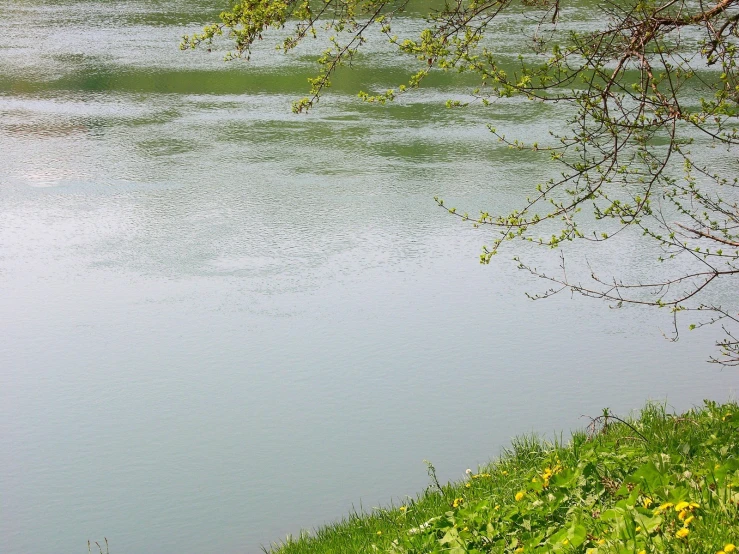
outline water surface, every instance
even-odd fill
[[[514,434],[571,430],[607,405],[622,415],[655,397],[683,410],[708,398],[723,400],[736,393],[738,374],[703,363],[712,351],[712,334],[693,332],[670,344],[660,334],[670,329],[667,314],[632,309],[612,310],[597,302],[563,296],[532,304],[523,293],[543,288],[517,271],[508,253],[487,267],[476,261],[489,236],[447,216],[432,202],[435,194],[466,210],[514,208],[533,181],[553,171],[537,158],[511,153],[490,139],[485,122],[525,137],[541,134],[561,116],[525,102],[459,111],[442,107],[462,84],[449,78],[385,108],[360,104],[352,94],[367,83],[385,87],[399,81],[407,64],[380,45],[311,115],[291,115],[290,102],[304,94],[311,49],[287,57],[258,53],[250,66],[220,63],[220,53],[178,52],[178,39],[213,16],[212,2],[0,1],[7,31],[0,39],[0,288],[0,531],[4,554],[85,552],[87,539],[110,538],[113,554],[251,552],[290,533],[321,524],[360,506],[366,509],[421,491],[427,483],[423,459],[432,460],[442,479],[461,477],[465,469],[493,458]],[[653,273],[653,254],[633,235],[596,252],[571,251],[574,262],[589,258],[626,276]],[[398,25],[409,33],[420,24],[412,19]],[[515,52],[509,36],[499,44]]]

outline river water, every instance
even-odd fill
[[[0,0],[5,27],[0,45],[0,550],[5,554],[86,552],[87,540],[109,539],[112,553],[191,554],[253,552],[291,533],[420,492],[428,482],[423,459],[433,461],[441,479],[452,479],[497,455],[514,435],[535,431],[546,434],[580,428],[606,405],[622,415],[654,398],[679,409],[736,395],[738,374],[703,362],[712,352],[712,334],[693,332],[670,344],[660,334],[670,328],[667,313],[631,309],[613,310],[595,301],[564,296],[533,303],[523,294],[543,288],[516,270],[509,251],[485,267],[476,260],[489,235],[443,213],[432,200],[436,194],[466,210],[514,208],[534,181],[552,170],[538,158],[511,153],[493,141],[484,124],[490,121],[523,137],[541,135],[558,117],[526,102],[448,111],[443,102],[459,92],[459,81],[442,80],[385,108],[360,104],[353,95],[359,87],[396,85],[407,65],[380,44],[310,115],[292,115],[289,102],[305,94],[311,49],[287,57],[264,51],[247,64],[222,64],[220,53],[178,51],[179,37],[212,18],[214,2],[128,1],[123,2]],[[627,275],[653,272],[653,254],[635,236],[588,254],[608,270]],[[420,24],[411,18],[398,25],[408,33]],[[509,35],[499,46],[515,51]]]

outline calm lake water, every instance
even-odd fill
[[[478,254],[490,236],[446,215],[433,203],[434,194],[465,210],[514,208],[534,181],[554,170],[537,158],[512,154],[492,140],[485,122],[525,138],[540,134],[564,116],[523,102],[459,111],[442,107],[464,84],[447,79],[384,108],[360,104],[353,95],[359,87],[397,85],[408,65],[380,44],[311,115],[291,115],[289,102],[305,94],[311,47],[286,57],[265,50],[249,64],[222,64],[220,53],[178,51],[179,38],[211,18],[218,2],[127,1],[123,2],[0,0],[5,28],[0,40],[0,550],[5,554],[87,552],[87,540],[110,539],[112,554],[167,554],[250,553],[286,535],[330,521],[356,507],[367,509],[422,491],[428,482],[423,459],[433,461],[441,479],[452,479],[497,455],[514,434],[568,432],[607,406],[624,415],[651,397],[682,411],[708,398],[723,400],[737,393],[739,374],[703,362],[713,352],[711,332],[684,334],[676,344],[662,338],[670,323],[666,313],[632,309],[612,310],[599,302],[565,296],[533,303],[523,293],[543,288],[516,270],[509,251],[489,266],[478,265]],[[654,273],[654,253],[634,235],[595,252],[570,251],[573,261],[589,260],[625,276]],[[516,53],[516,42],[504,35],[498,48]],[[412,18],[397,25],[405,33],[421,25]]]

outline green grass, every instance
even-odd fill
[[[533,437],[517,438],[498,460],[459,482],[440,485],[430,465],[431,486],[413,501],[364,514],[354,513],[338,522],[272,546],[273,554],[378,552],[418,554],[443,552],[452,554],[553,552],[598,554],[691,553],[701,554],[730,553],[739,540],[739,405],[710,403],[681,415],[669,414],[663,406],[650,404],[634,419],[622,420],[606,412],[594,420],[587,431],[574,434],[568,445],[543,441]]]

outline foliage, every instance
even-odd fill
[[[396,508],[375,510],[372,514],[354,514],[347,520],[275,546],[273,551],[286,554],[319,552],[454,553],[584,553],[588,554],[685,553],[728,553],[739,543],[739,405],[710,403],[679,416],[668,414],[662,406],[648,405],[637,420],[622,420],[607,412],[594,419],[587,433],[576,433],[568,446],[547,443],[533,438],[518,439],[498,461],[473,473],[469,471],[466,480],[438,488],[433,482],[425,494]]]
[[[279,46],[288,53],[307,37],[325,33],[329,46],[318,60],[320,71],[310,82],[310,96],[295,103],[294,110],[301,113],[314,105],[341,64],[352,64],[371,30],[376,30],[402,53],[417,59],[420,67],[399,88],[377,93],[359,92],[364,101],[384,103],[419,86],[432,71],[456,71],[474,75],[480,83],[470,91],[470,100],[492,108],[519,96],[569,114],[568,125],[530,142],[489,129],[511,149],[534,151],[559,168],[555,178],[532,184],[532,191],[517,210],[507,213],[462,214],[439,198],[437,203],[459,218],[493,229],[493,241],[482,250],[481,263],[488,263],[507,241],[522,240],[547,248],[561,249],[571,241],[596,245],[637,232],[658,247],[657,260],[664,263],[662,277],[653,282],[629,281],[606,275],[584,263],[574,269],[566,265],[563,253],[557,270],[541,270],[517,256],[518,267],[550,282],[550,288],[534,298],[545,297],[566,290],[605,300],[617,307],[627,303],[670,309],[677,339],[677,314],[686,310],[699,312],[692,327],[719,322],[726,333],[719,343],[722,355],[712,360],[739,365],[739,343],[731,328],[739,323],[735,294],[715,294],[716,285],[739,275],[739,216],[737,167],[739,82],[737,75],[739,0],[632,0],[594,3],[578,0],[449,0],[445,4],[425,3],[426,28],[416,37],[397,37],[392,23],[412,5],[408,0],[238,0],[202,33],[184,39],[182,48],[193,48],[226,33],[236,46],[228,57],[248,57],[267,31],[276,28],[292,29]],[[512,60],[494,51],[486,40],[501,22],[519,21],[518,33],[529,34],[531,50]],[[589,10],[590,31],[571,24],[582,10]],[[449,101],[449,107],[464,107],[465,101]]]

